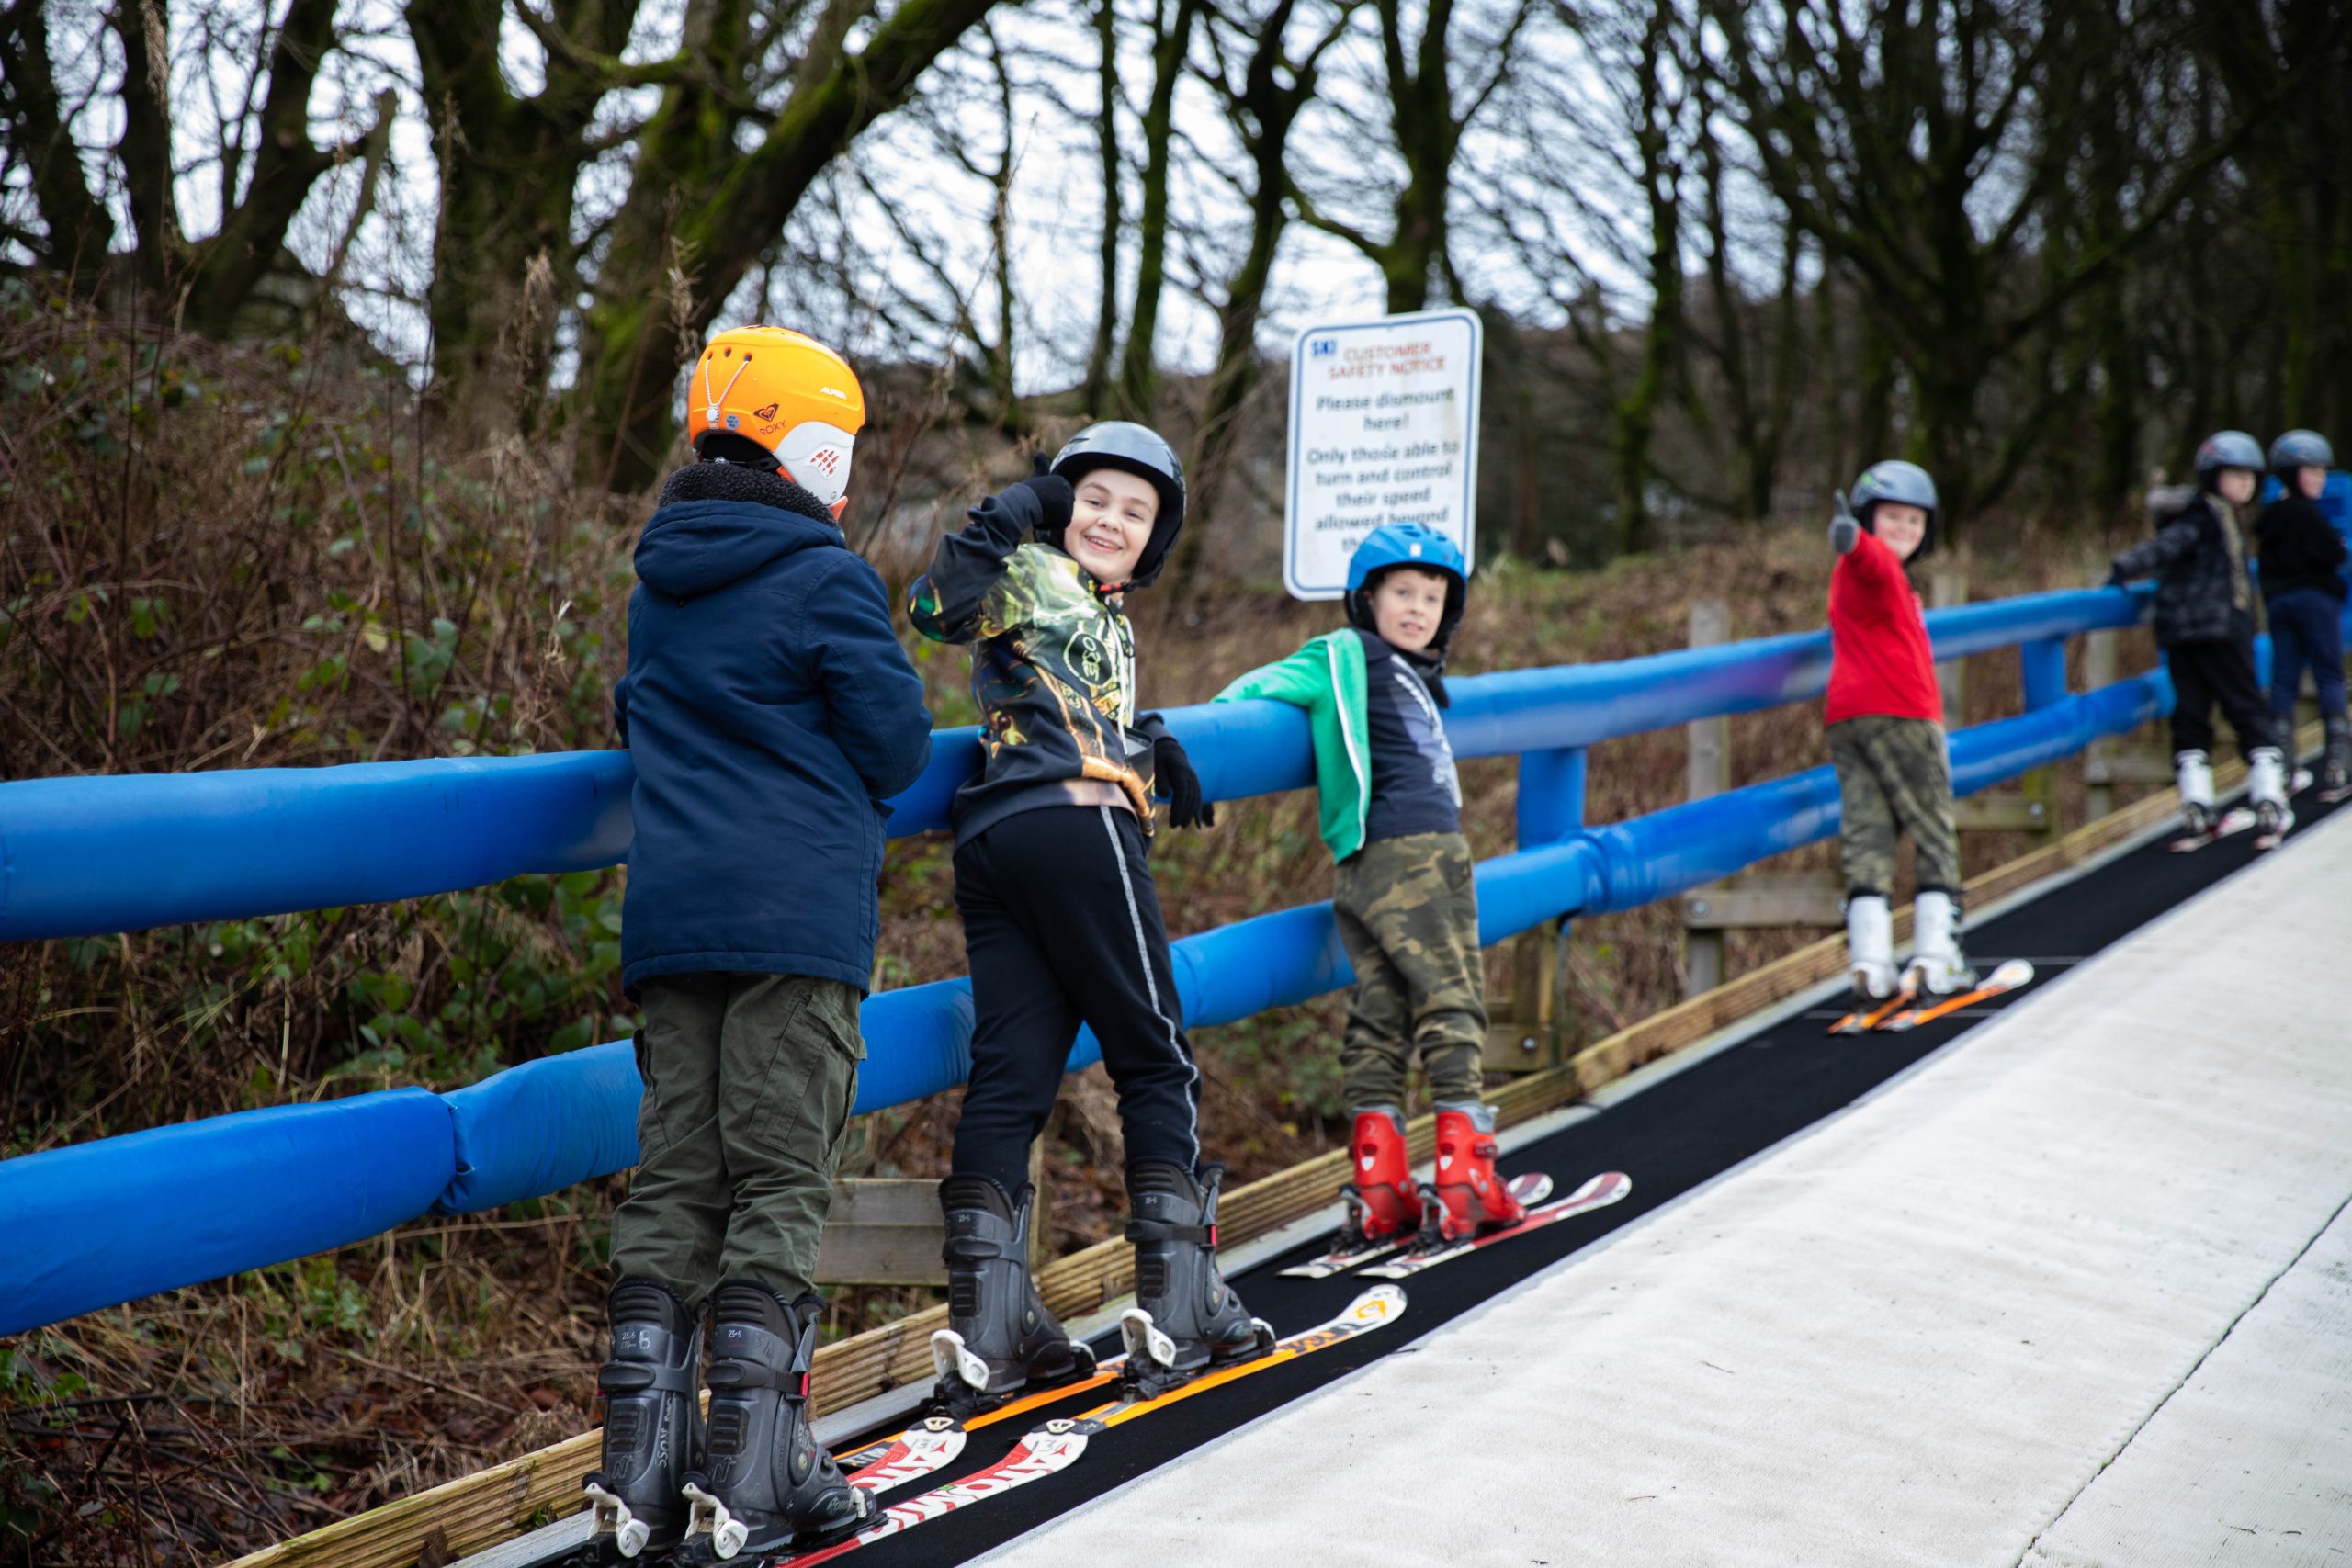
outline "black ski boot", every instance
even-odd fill
[[[681,1485],[697,1462],[702,1438],[698,1394],[702,1324],[674,1290],[652,1280],[627,1279],[616,1282],[607,1298],[612,1349],[597,1378],[605,1405],[599,1469],[582,1482],[595,1517],[589,1561],[608,1566],[668,1549],[683,1539],[689,1516]]]
[[[1253,1317],[1223,1279],[1216,1262],[1216,1210],[1223,1167],[1204,1166],[1197,1179],[1174,1164],[1145,1163],[1130,1167],[1125,1176],[1132,1217],[1125,1235],[1135,1247],[1137,1304],[1122,1316],[1121,1331],[1130,1355],[1124,1374],[1130,1391],[1148,1399],[1182,1383],[1210,1366],[1240,1360],[1271,1351],[1276,1340],[1269,1325]]]
[[[693,1506],[688,1544],[718,1559],[820,1547],[867,1527],[877,1515],[867,1494],[849,1485],[831,1454],[817,1444],[806,1405],[822,1302],[811,1294],[789,1303],[757,1283],[734,1281],[719,1284],[712,1298],[714,1321],[706,1468],[684,1481],[684,1493]]]
[[[1037,1294],[1028,1266],[1035,1190],[1025,1185],[1016,1200],[986,1177],[948,1177],[940,1188],[947,1235],[942,1255],[948,1270],[950,1328],[934,1333],[931,1346],[938,1376],[936,1398],[959,1418],[993,1407],[1031,1382],[1092,1375],[1095,1360],[1088,1346],[1071,1339]]]
[[[2352,720],[2341,716],[2331,716],[2325,719],[2325,739],[2318,798],[2322,803],[2332,804],[2352,795]]]

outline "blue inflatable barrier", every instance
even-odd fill
[[[0,784],[0,941],[71,937],[404,898],[490,884],[524,872],[557,873],[611,864],[627,854],[633,772],[625,750],[522,757],[356,764],[322,769],[253,769],[173,774],[43,778]]]
[[[629,1042],[618,1042],[540,1059],[503,1071],[479,1083],[441,1096],[451,1121],[456,1171],[431,1206],[442,1213],[472,1213],[561,1190],[581,1181],[631,1167],[637,1162],[636,1121],[642,1086]]]
[[[404,1089],[215,1117],[0,1161],[0,1337],[147,1294],[310,1255],[377,1235],[426,1213],[456,1174],[450,1112],[442,1097],[418,1089]],[[594,1095],[603,1086],[574,1075],[571,1091]]]
[[[613,863],[627,855],[631,769],[625,750],[273,770],[32,780],[0,784],[0,940],[43,940],[403,898],[481,886],[526,873],[576,870]],[[1828,671],[1828,633],[1819,631],[1602,664],[1506,671],[1454,679],[1447,731],[1457,756],[1476,757],[1568,749],[1712,716],[1757,710],[1820,694]],[[1168,721],[1193,756],[1209,799],[1236,799],[1312,784],[1308,726],[1302,712],[1271,701],[1169,709]],[[2054,592],[1930,612],[1928,621],[1939,660],[2134,622],[2151,589]],[[945,828],[954,791],[979,767],[977,728],[939,731],[926,773],[890,805],[893,837]]]
[[[442,1097],[412,1089],[214,1119],[0,1162],[0,1214],[9,1221],[0,1269],[0,1334],[364,1238],[433,1209],[469,1213],[552,1191],[632,1165],[639,1084],[628,1045],[617,1043],[532,1063]],[[0,784],[0,938],[84,933],[403,897],[609,863],[627,850],[629,769],[624,751],[548,757]],[[1600,828],[1582,827],[1586,746],[1600,739],[1815,695],[1826,676],[1827,634],[1817,632],[1603,665],[1504,672],[1456,681],[1449,729],[1462,756],[1521,753],[1521,850],[1477,867],[1482,941],[1492,943],[1560,916],[1618,911],[1679,893],[1837,830],[1838,801],[1831,771],[1821,767]],[[2050,593],[1933,613],[1928,619],[1941,657],[2020,646],[2029,713],[1954,734],[1955,788],[1973,793],[2165,712],[2172,690],[2162,670],[2081,696],[2064,695],[2062,637],[2135,620],[2148,593]],[[1343,987],[1352,979],[1327,904],[1272,912],[1172,943],[1179,1002],[1192,1028],[1225,1023]],[[936,1094],[968,1077],[972,998],[960,978],[876,995],[863,1013],[868,1049],[855,1108],[861,1113]],[[1211,796],[1227,800],[1313,783],[1306,716],[1282,705],[1249,702],[1171,712]],[[894,804],[896,834],[944,825],[951,793],[978,761],[975,730],[940,733],[931,771]],[[1070,1067],[1100,1059],[1094,1041],[1081,1034]]]

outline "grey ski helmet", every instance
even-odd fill
[[[1927,513],[1927,525],[1913,560],[1926,557],[1935,544],[1939,499],[1932,478],[1919,465],[1901,460],[1884,460],[1869,467],[1855,482],[1850,503],[1862,529],[1875,533],[1875,507],[1885,501],[1918,506]]]
[[[1102,467],[1114,467],[1148,479],[1159,491],[1160,502],[1154,527],[1126,588],[1148,585],[1160,574],[1184,520],[1186,489],[1181,461],[1169,443],[1150,428],[1132,422],[1112,421],[1091,424],[1074,434],[1052,461],[1051,471],[1075,484],[1084,473]],[[1059,548],[1061,539],[1048,541]]]
[[[2273,442],[2268,454],[2270,470],[2283,479],[2299,468],[2312,466],[2333,468],[2335,461],[2331,445],[2324,436],[2309,429],[2295,429],[2283,434]]]
[[[2201,486],[2210,491],[2220,470],[2232,468],[2243,468],[2258,475],[2266,468],[2264,452],[2255,438],[2241,430],[2223,430],[2209,436],[2199,445],[2195,456],[2195,470]]]

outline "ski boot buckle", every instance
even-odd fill
[[[643,1551],[650,1537],[650,1525],[634,1516],[626,1500],[608,1489],[600,1472],[586,1478],[582,1488],[592,1503],[594,1534],[611,1536],[619,1556],[634,1559]]]
[[[738,1555],[749,1539],[749,1527],[732,1517],[725,1503],[705,1488],[707,1478],[697,1472],[685,1477],[681,1491],[691,1506],[687,1537],[708,1533],[712,1553],[722,1561]]]

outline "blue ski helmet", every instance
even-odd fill
[[[2207,437],[2195,453],[2195,469],[2201,488],[2211,491],[2220,470],[2232,468],[2243,468],[2258,475],[2265,471],[2265,456],[2258,443],[2249,434],[2235,430],[2223,430]]]
[[[1927,513],[1927,525],[1913,560],[1923,558],[1933,550],[1939,511],[1939,495],[1932,478],[1918,465],[1904,460],[1883,460],[1868,468],[1854,483],[1850,503],[1860,527],[1874,534],[1874,510],[1880,502],[1890,502],[1918,506]]]
[[[1465,607],[1467,566],[1461,548],[1448,536],[1419,522],[1388,523],[1364,537],[1350,559],[1346,601],[1351,624],[1368,630],[1374,627],[1369,592],[1382,574],[1396,568],[1410,568],[1444,574],[1449,580],[1446,604],[1432,646],[1442,655]]]
[[[2273,442],[2268,454],[2270,470],[2282,479],[2288,478],[2294,469],[2307,466],[2333,468],[2335,461],[2331,445],[2324,436],[2309,429],[2295,429],[2283,434]]]
[[[1086,426],[1069,439],[1052,462],[1050,471],[1076,484],[1085,473],[1102,467],[1116,468],[1148,479],[1159,491],[1160,502],[1152,534],[1125,588],[1147,586],[1159,575],[1184,521],[1186,490],[1181,461],[1169,443],[1150,428],[1129,421],[1108,421]],[[1059,549],[1062,539],[1046,541]]]

